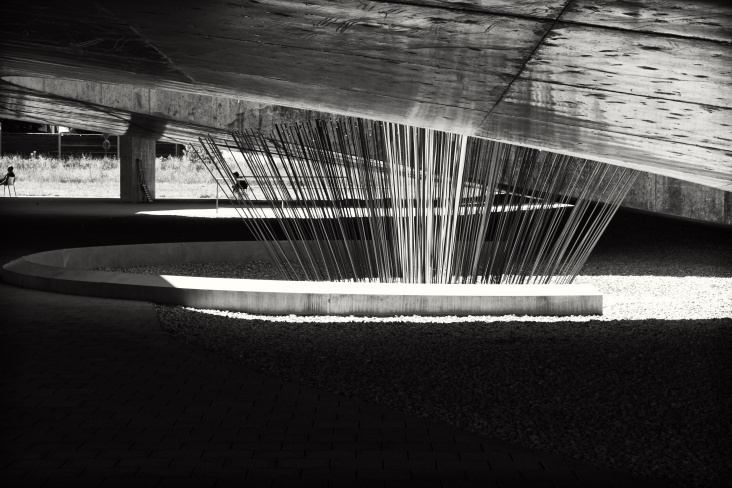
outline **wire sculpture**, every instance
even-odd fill
[[[490,140],[391,123],[344,117],[335,121],[317,121],[291,126],[277,126],[269,137],[255,131],[233,132],[230,139],[199,138],[200,147],[194,149],[211,173],[230,184],[220,186],[256,238],[261,241],[284,279],[421,283],[572,283],[639,173],[635,170]],[[285,241],[290,245],[295,257],[282,248]],[[241,190],[242,175],[249,190]]]

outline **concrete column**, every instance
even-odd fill
[[[147,201],[140,185],[138,171],[138,160],[140,161],[143,171],[146,184],[151,197],[155,199],[155,139],[132,136],[120,136],[119,141],[120,169],[120,199],[124,202],[135,203]]]

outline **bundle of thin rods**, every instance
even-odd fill
[[[328,122],[321,121],[277,128],[269,137],[255,131],[233,132],[231,141],[202,138],[197,153],[215,177],[251,231],[260,240],[285,279],[427,283],[572,283],[636,178],[638,171],[596,162],[483,139],[390,123],[351,118]],[[238,187],[234,171],[244,176],[247,188]]]

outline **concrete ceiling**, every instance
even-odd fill
[[[732,9],[726,2],[657,0],[405,0],[401,1],[333,0],[201,0],[155,1],[73,0],[29,3],[5,0],[0,7],[0,76],[9,80],[48,77],[236,98],[275,105],[384,120],[456,132],[576,155],[732,190]],[[10,107],[0,89],[0,117],[34,117],[32,105]]]

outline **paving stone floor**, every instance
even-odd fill
[[[590,487],[665,486],[660,482],[599,468],[549,453],[536,452],[379,407],[278,380],[185,345],[162,333],[151,303],[70,296],[22,289],[0,283],[0,358],[0,404],[2,419],[0,467],[4,486],[143,487],[301,487],[341,487]],[[0,201],[0,218],[15,231],[3,238],[0,263],[43,249],[117,242],[121,238],[113,232],[95,232],[89,222],[131,211],[115,203],[61,200],[55,206],[70,209],[52,214],[53,202],[18,199],[10,205]],[[164,241],[171,236],[145,228],[144,242]]]

